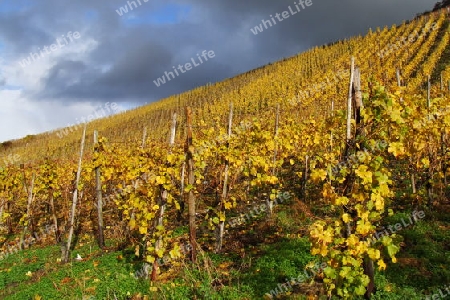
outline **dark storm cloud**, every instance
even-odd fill
[[[67,57],[55,61],[41,81],[44,89],[38,93],[28,94],[35,100],[52,98],[68,101],[115,99],[142,103],[184,91],[206,83],[221,80],[285,57],[294,55],[315,45],[324,44],[354,35],[366,33],[369,28],[399,23],[433,7],[435,0],[381,0],[377,1],[357,0],[334,1],[330,0],[312,0],[313,5],[257,35],[252,34],[250,29],[260,24],[262,19],[269,19],[269,15],[285,11],[295,1],[251,0],[182,0],[169,2],[192,7],[187,15],[178,22],[158,23],[148,21],[147,15],[159,9],[167,2],[159,1],[150,1],[132,11],[135,16],[142,18],[141,22],[128,19],[129,15],[119,16],[115,11],[127,1],[95,1],[87,0],[75,1],[47,0],[15,12],[0,13],[0,40],[11,52],[28,53],[37,47],[53,43],[55,36],[71,31],[82,31],[81,43],[90,38],[99,43],[82,61]],[[215,58],[159,87],[155,87],[154,81],[175,66],[188,62],[203,50],[214,50]]]

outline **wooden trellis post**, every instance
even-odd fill
[[[105,246],[104,237],[103,211],[102,189],[101,174],[101,170],[99,166],[95,167],[96,185],[97,206],[98,222],[98,244],[101,249]],[[98,132],[96,129],[94,132],[94,146],[95,152],[98,152],[98,148],[96,147],[98,144]]]
[[[223,214],[223,218],[225,218],[225,204],[228,194],[229,169],[229,161],[225,160],[224,180],[223,185],[221,199],[219,209],[219,214]],[[219,220],[217,232],[216,252],[219,252],[222,248],[223,239],[225,223],[225,220]],[[232,102],[230,105],[230,109],[228,121],[228,128],[227,137],[228,135],[227,149],[229,149],[229,141],[231,137],[232,131],[233,107]]]
[[[186,156],[188,184],[193,187],[195,183],[194,168],[193,153],[192,149],[193,145],[192,130],[192,111],[190,107],[186,107],[186,114],[187,136],[185,148]],[[191,188],[188,195],[189,224],[189,234],[191,247],[190,257],[192,262],[196,264],[197,256],[196,227],[196,202],[194,192]]]
[[[75,225],[75,218],[76,210],[78,199],[78,194],[79,190],[78,188],[81,176],[82,161],[85,143],[86,131],[86,122],[83,131],[81,143],[80,156],[78,164],[78,169],[77,171],[75,185],[73,195],[72,207],[70,215],[70,226],[69,233],[66,245],[62,247],[62,262],[66,264],[69,260],[70,253],[72,241]]]

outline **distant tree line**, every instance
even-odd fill
[[[444,1],[437,2],[434,7],[433,10],[434,11],[436,11],[440,9],[444,8],[448,6],[450,6],[450,0],[442,0]]]

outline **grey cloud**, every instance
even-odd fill
[[[83,31],[83,38],[93,38],[100,44],[83,62],[64,58],[57,60],[41,81],[45,89],[38,93],[28,94],[35,101],[51,98],[67,102],[112,99],[145,103],[210,82],[218,81],[282,58],[294,55],[315,45],[324,44],[354,35],[363,34],[370,28],[398,23],[413,17],[418,13],[433,7],[435,1],[427,0],[368,1],[356,0],[333,1],[329,0],[313,0],[312,6],[255,36],[249,30],[271,14],[280,13],[295,1],[243,0],[178,0],[170,2],[192,6],[191,14],[178,24],[153,24],[145,23],[136,25],[123,23],[130,16],[119,17],[115,10],[127,1],[92,1],[88,0],[74,1],[46,0],[28,10],[0,15],[0,39],[11,52],[25,53],[32,51],[33,47],[47,45],[54,41],[54,36],[71,31]],[[172,66],[187,62],[201,50],[214,50],[217,56],[209,62],[182,75],[158,88],[152,83],[166,71],[172,71]],[[133,11],[136,16],[144,16],[167,2],[149,1]]]

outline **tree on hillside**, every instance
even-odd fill
[[[450,0],[442,0],[444,1],[437,2],[434,7],[433,10],[434,11],[436,11],[445,7],[450,6]]]

